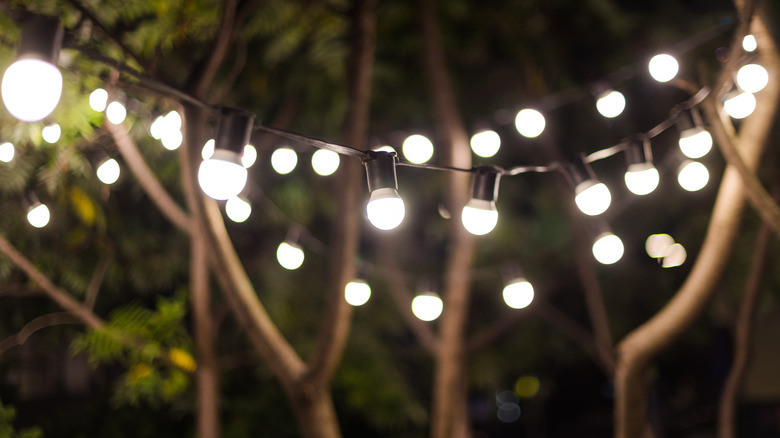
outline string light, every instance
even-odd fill
[[[114,158],[110,158],[105,160],[98,166],[96,170],[96,174],[99,180],[105,184],[108,185],[114,184],[119,178],[121,170],[119,164]]]
[[[99,88],[91,92],[89,96],[89,104],[92,109],[97,112],[102,112],[106,109],[108,101],[108,93],[105,89]]]
[[[475,235],[485,235],[494,229],[498,220],[498,214],[495,203],[497,198],[500,176],[500,168],[489,166],[481,166],[476,168],[474,176],[472,180],[471,197],[470,201],[463,207],[461,219],[466,230]]]
[[[598,262],[607,265],[613,264],[620,260],[624,253],[624,247],[622,241],[619,237],[608,231],[606,231],[598,235],[592,247],[592,251],[594,256]]]
[[[705,165],[699,162],[687,160],[680,165],[678,172],[678,182],[683,189],[691,192],[698,191],[705,187],[709,180],[709,173]]]
[[[544,130],[546,125],[546,121],[543,115],[539,111],[532,109],[523,109],[517,113],[515,120],[515,126],[518,132],[525,137],[530,138],[538,137]]]
[[[661,233],[663,234],[652,234],[646,239],[645,248],[648,255],[653,258],[661,258],[668,253],[669,249],[675,242],[671,235]]]
[[[13,160],[15,153],[15,149],[13,144],[9,142],[5,142],[0,145],[0,161],[7,163],[11,162]]]
[[[591,168],[582,160],[577,160],[568,164],[566,168],[566,174],[574,188],[575,196],[575,202],[579,209],[584,213],[591,216],[599,215],[605,212],[608,208],[611,202],[611,195],[609,189],[602,183],[597,180]]]
[[[356,279],[348,283],[345,287],[345,299],[347,303],[353,306],[361,306],[367,303],[371,295],[371,287],[363,280]]]
[[[372,151],[368,153],[368,158],[364,160],[370,196],[366,208],[367,216],[372,225],[381,230],[391,230],[399,226],[405,217],[405,205],[397,191],[397,180],[395,166],[396,157],[394,153]]]
[[[626,105],[626,101],[623,94],[614,90],[607,90],[599,95],[596,104],[598,112],[603,116],[607,118],[614,118],[620,115],[624,110]]]
[[[680,266],[684,263],[687,258],[687,252],[684,247],[684,246],[678,243],[675,243],[669,247],[665,255],[664,255],[661,263],[663,268],[671,268]]]
[[[432,143],[426,136],[415,134],[410,136],[403,142],[402,149],[405,158],[412,163],[417,164],[422,164],[427,162],[433,157],[434,147]]]
[[[476,133],[471,137],[470,144],[472,151],[479,156],[485,158],[493,157],[500,149],[501,141],[500,136],[494,131],[490,130],[487,130]]]
[[[44,127],[41,131],[41,135],[44,141],[48,143],[53,144],[60,140],[61,134],[61,128],[59,124],[55,123]]]
[[[754,52],[757,48],[758,46],[757,41],[754,35],[748,34],[750,35],[746,35],[743,39],[742,44],[743,49],[747,52]]]
[[[298,158],[296,152],[289,148],[277,148],[272,154],[271,159],[271,163],[273,168],[278,174],[285,175],[293,171],[297,165]]]
[[[708,154],[712,147],[713,141],[711,134],[704,128],[700,113],[696,108],[691,108],[688,112],[680,113],[677,119],[677,126],[680,131],[679,148],[686,157],[693,159],[698,159]]]
[[[626,151],[626,158],[628,166],[624,177],[628,190],[637,195],[646,195],[654,191],[657,187],[660,180],[660,176],[652,161],[652,155],[649,139],[644,139],[643,144],[636,143],[632,144]]]
[[[522,309],[528,307],[534,299],[534,289],[530,282],[525,277],[518,277],[509,281],[504,288],[502,293],[504,301],[509,308],[518,309]]]
[[[321,176],[329,176],[336,172],[340,163],[339,155],[335,152],[325,149],[318,149],[312,156],[312,167],[317,174]]]
[[[201,163],[198,172],[198,181],[205,194],[217,200],[225,200],[237,196],[243,189],[246,183],[248,174],[240,159],[239,152],[243,152],[245,145],[249,142],[254,116],[249,113],[240,110],[228,108],[223,108],[215,142],[215,149],[213,155]]]
[[[29,224],[36,228],[43,228],[49,223],[50,219],[50,212],[47,206],[39,202],[35,203],[28,208],[27,219]]]
[[[284,241],[278,246],[277,253],[277,260],[282,267],[288,270],[297,270],[302,264],[305,258],[303,250],[298,244],[290,241]]]
[[[755,98],[752,93],[735,90],[735,91],[726,95],[724,99],[724,109],[729,116],[735,119],[743,119],[752,114],[756,107],[757,103]]]
[[[250,216],[252,212],[251,204],[240,196],[239,196],[228,199],[225,205],[226,214],[233,222],[242,223],[246,221]]]
[[[256,162],[257,156],[257,150],[252,144],[247,144],[244,148],[242,153],[241,160],[243,166],[248,169]]]
[[[106,117],[110,123],[117,125],[122,123],[126,119],[127,113],[126,107],[121,103],[117,101],[113,101],[107,105],[105,112]]]
[[[763,66],[756,64],[748,64],[738,69],[736,76],[736,82],[738,87],[742,90],[749,93],[757,93],[765,88],[769,81],[769,76],[767,71]]]
[[[677,74],[679,69],[679,65],[676,59],[672,56],[668,54],[660,54],[654,56],[649,62],[648,66],[650,74],[655,80],[661,83],[671,81]]]
[[[413,314],[419,319],[425,321],[434,321],[440,316],[443,310],[443,302],[437,293],[430,291],[424,291],[413,298],[411,306]]]

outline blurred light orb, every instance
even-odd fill
[[[279,174],[286,175],[293,171],[297,165],[298,158],[296,152],[292,149],[284,147],[276,149],[272,154],[271,161],[272,168]]]
[[[502,293],[505,304],[509,307],[515,309],[522,309],[528,307],[532,302],[534,298],[534,290],[532,285],[524,278],[517,278],[505,286]]]
[[[110,123],[115,124],[121,124],[125,120],[127,115],[127,111],[125,107],[121,102],[114,101],[109,103],[105,111],[106,117]]]
[[[433,157],[434,147],[432,143],[426,136],[415,134],[410,136],[403,142],[402,149],[405,158],[412,163],[417,164],[422,164],[427,162]]]
[[[321,176],[327,176],[331,175],[337,171],[340,163],[340,158],[337,152],[325,149],[318,149],[312,156],[312,167],[317,174]]]
[[[163,134],[160,140],[164,148],[172,151],[178,149],[181,145],[183,141],[183,136],[180,130],[166,130]]]
[[[642,196],[653,192],[657,187],[660,181],[660,176],[658,170],[650,163],[636,163],[629,166],[624,177],[627,188],[634,194]]]
[[[517,403],[503,403],[498,407],[497,418],[501,421],[505,423],[514,423],[520,418],[521,414],[521,409]]]
[[[7,163],[12,161],[14,157],[15,153],[15,148],[13,144],[9,142],[5,142],[0,145],[0,161]]]
[[[249,218],[252,212],[251,204],[239,196],[237,196],[227,200],[225,207],[226,213],[229,219],[236,223],[243,223]]]
[[[739,69],[736,76],[736,82],[739,88],[746,92],[753,93],[757,93],[765,88],[769,81],[769,76],[767,71],[763,66],[756,64],[747,64]]]
[[[743,49],[747,52],[754,52],[758,47],[757,41],[754,35],[750,34],[746,35],[743,39],[742,44]]]
[[[653,258],[663,258],[668,252],[670,247],[675,244],[674,240],[671,235],[660,233],[662,234],[652,234],[646,239],[645,248],[648,255]]]
[[[649,62],[648,66],[650,74],[657,82],[667,82],[673,79],[677,74],[679,70],[679,65],[676,59],[672,56],[668,54],[661,54],[653,56]]]
[[[624,110],[627,103],[623,94],[614,90],[608,90],[608,91],[600,95],[596,103],[598,112],[603,116],[607,118],[613,118],[619,116]]]
[[[695,127],[682,131],[679,141],[679,146],[683,154],[687,157],[693,159],[698,159],[708,154],[712,147],[713,141],[711,134],[707,130],[702,127]]]
[[[501,138],[495,131],[489,130],[476,133],[472,136],[470,142],[471,148],[474,153],[479,156],[485,158],[493,157],[499,150],[501,145]]]
[[[370,298],[371,294],[371,288],[364,280],[355,280],[348,283],[345,287],[345,300],[351,305],[356,307],[366,304]]]
[[[754,94],[747,92],[742,92],[740,93],[731,93],[727,95],[724,101],[724,108],[727,114],[734,119],[743,119],[752,114],[756,107],[757,103]]]
[[[671,268],[680,266],[686,261],[687,257],[687,252],[683,246],[679,243],[675,243],[668,248],[667,252],[663,258],[662,263],[662,268]]]
[[[89,96],[89,104],[92,109],[97,112],[102,112],[106,109],[108,101],[108,93],[105,89],[99,88],[91,92]]]
[[[156,140],[160,140],[164,134],[166,121],[164,116],[157,116],[151,124],[149,130],[151,136]]]
[[[226,200],[238,196],[244,188],[246,184],[248,176],[247,170],[240,164],[240,159],[236,153],[228,150],[220,149],[214,153],[212,157],[201,162],[198,171],[198,182],[203,192],[210,197],[217,200]]]
[[[380,152],[397,153],[397,151],[391,146],[387,145],[383,145],[373,149],[375,151]]]
[[[56,108],[61,96],[63,83],[61,71],[49,62],[33,58],[18,59],[10,65],[3,75],[1,89],[2,99],[9,113],[18,120],[26,122],[33,122],[41,120],[50,114]]]
[[[440,297],[436,294],[432,292],[428,292],[417,295],[413,300],[411,306],[414,314],[418,319],[425,321],[432,321],[438,318],[441,314],[443,310],[443,303]]]
[[[110,185],[116,183],[119,178],[121,170],[118,162],[115,159],[111,158],[104,161],[100,164],[96,170],[96,174],[99,180],[106,185]]]
[[[180,114],[175,110],[173,110],[165,115],[165,126],[167,130],[176,130],[180,131],[182,127],[182,118]]]
[[[241,159],[242,165],[246,168],[250,168],[256,161],[258,155],[257,150],[252,144],[248,144],[244,147]]]
[[[211,139],[207,140],[203,147],[201,152],[201,156],[203,160],[207,160],[211,158],[214,154],[215,150],[215,141],[214,139]]]
[[[613,264],[621,259],[624,253],[624,246],[621,239],[617,236],[609,232],[607,233],[602,233],[597,239],[593,245],[592,250],[594,256],[598,262],[607,265]]]
[[[579,184],[575,189],[575,202],[579,209],[587,215],[594,216],[601,214],[607,210],[611,202],[611,193],[605,184],[592,180],[588,180]]]
[[[399,226],[402,222],[405,216],[405,205],[397,190],[388,187],[377,189],[372,191],[366,207],[367,216],[371,224],[378,229],[385,231],[391,230]]]
[[[490,201],[479,199],[471,199],[467,205],[463,208],[461,217],[463,225],[469,233],[479,236],[487,234],[495,228],[498,220],[498,214],[494,201]]]
[[[282,267],[288,270],[296,270],[301,266],[304,260],[304,253],[301,247],[293,243],[283,242],[278,246],[277,253],[277,260]]]
[[[515,120],[515,126],[518,132],[525,137],[530,138],[538,137],[545,130],[546,122],[544,116],[539,111],[532,109],[523,109],[517,113]]]
[[[49,223],[50,219],[50,212],[48,208],[45,204],[37,203],[28,210],[27,217],[28,222],[35,228],[43,228]]]
[[[44,141],[48,143],[53,144],[60,140],[61,134],[61,126],[55,123],[42,128],[41,134]]]
[[[521,376],[516,382],[514,388],[515,393],[519,397],[525,399],[531,399],[535,397],[539,392],[541,388],[541,383],[538,377],[532,376]]]
[[[682,165],[678,173],[678,182],[683,189],[690,192],[698,191],[705,187],[709,180],[709,172],[705,165],[699,162],[692,161],[688,161]]]

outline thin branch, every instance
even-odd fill
[[[109,27],[104,24],[84,5],[78,0],[67,0],[71,5],[79,11],[96,26],[102,30],[115,44],[117,44],[124,53],[129,56],[140,66],[146,68],[145,63],[141,60],[140,56],[130,49],[122,40],[120,36]]]
[[[595,363],[600,366],[606,375],[612,375],[614,368],[614,364],[605,363],[600,352],[593,335],[576,321],[555,307],[547,303],[541,302],[536,308],[537,312],[551,325],[573,341],[587,353]]]
[[[222,62],[226,55],[234,34],[234,26],[238,1],[236,0],[226,0],[221,23],[214,45],[211,51],[195,88],[196,97],[205,98],[208,90],[211,85]]]
[[[20,346],[25,343],[30,336],[42,329],[54,326],[69,324],[81,324],[84,322],[69,312],[58,312],[40,316],[30,321],[16,334],[8,337],[0,342],[0,356],[9,349],[16,346]]]
[[[0,285],[0,297],[26,297],[39,296],[43,294],[43,290],[36,288],[31,288],[25,285],[19,284]]]
[[[467,356],[480,350],[490,345],[501,337],[507,334],[512,327],[529,317],[529,312],[521,311],[513,312],[508,316],[491,324],[472,335],[466,340],[463,353]],[[538,305],[538,302],[534,307],[535,309]]]
[[[94,308],[99,291],[106,273],[113,262],[113,259],[109,257],[103,257],[98,262],[96,266],[87,289],[84,304],[90,309],[94,309]]]

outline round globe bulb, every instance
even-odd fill
[[[15,149],[13,144],[9,142],[4,143],[0,144],[0,161],[7,163],[12,161],[15,154]]]
[[[150,135],[156,140],[160,140],[166,131],[166,121],[164,116],[157,116],[151,124],[149,128]]]
[[[488,233],[494,229],[497,223],[498,217],[498,213],[496,209],[494,201],[490,201],[478,199],[471,199],[467,205],[463,207],[461,219],[464,226],[471,234],[480,236]]]
[[[519,111],[515,119],[515,126],[519,133],[525,137],[530,138],[538,137],[545,130],[546,122],[544,116],[539,111],[532,109],[524,109]]]
[[[443,303],[441,299],[437,294],[428,292],[416,296],[413,300],[411,305],[413,314],[419,319],[425,321],[432,321],[438,318],[441,314],[443,310]]]
[[[294,170],[297,164],[298,158],[296,152],[289,148],[279,148],[272,153],[271,160],[271,165],[276,172],[283,175],[288,174]]]
[[[712,147],[713,141],[711,134],[707,130],[702,127],[695,127],[682,131],[679,142],[679,146],[683,154],[687,157],[693,159],[698,159],[708,154]]]
[[[530,282],[523,278],[519,278],[514,280],[504,287],[503,292],[503,298],[508,307],[515,309],[523,309],[530,305],[534,297],[534,290]]]
[[[619,116],[624,110],[627,103],[623,94],[613,89],[602,94],[597,100],[596,104],[598,112],[603,116],[607,118],[613,118]]]
[[[500,148],[501,142],[501,138],[495,131],[487,130],[474,134],[470,141],[471,148],[475,154],[481,157],[488,158],[494,156]]]
[[[679,65],[677,61],[673,56],[666,54],[660,54],[653,57],[648,64],[650,74],[657,82],[667,82],[673,79],[677,74],[679,70]]]
[[[116,101],[112,101],[106,108],[106,117],[110,123],[115,124],[121,124],[125,120],[127,115],[127,111],[124,105]]]
[[[253,145],[247,144],[244,148],[241,158],[242,165],[246,168],[250,168],[256,161],[258,155],[257,150]]]
[[[611,233],[603,233],[596,240],[592,248],[593,254],[597,261],[606,265],[613,264],[620,260],[624,253],[624,247],[620,238]]]
[[[627,188],[633,193],[640,196],[649,194],[655,190],[659,184],[660,178],[658,170],[650,163],[637,163],[629,166],[625,175],[625,180]]]
[[[427,137],[416,134],[410,136],[403,142],[402,149],[404,156],[411,162],[417,164],[422,164],[428,161],[433,157],[434,147],[431,141]]]
[[[347,303],[353,306],[362,306],[369,301],[371,293],[371,287],[364,281],[358,279],[347,284],[345,288],[345,299]]]
[[[653,258],[662,258],[667,254],[670,247],[675,243],[673,237],[667,234],[654,234],[647,237],[645,244],[645,248],[648,255]]]
[[[758,47],[757,41],[754,35],[749,34],[744,37],[743,40],[742,44],[743,48],[746,52],[751,52],[755,51]]]
[[[106,160],[101,164],[100,164],[96,170],[96,174],[99,180],[105,184],[109,185],[113,184],[118,180],[121,171],[118,163],[115,159],[111,158]]]
[[[338,169],[340,162],[339,154],[330,150],[322,149],[318,149],[312,156],[312,167],[317,174],[323,176],[328,176],[333,174]]]
[[[160,139],[162,144],[165,149],[172,151],[178,149],[181,145],[183,141],[183,136],[180,130],[165,130]]]
[[[28,210],[27,217],[28,222],[34,227],[39,228],[43,228],[49,223],[50,219],[50,212],[47,206],[44,204],[37,203]]]
[[[741,93],[731,94],[724,100],[724,108],[728,115],[735,119],[743,119],[752,114],[756,107],[757,103],[754,95],[747,92],[743,92]]]
[[[182,126],[182,119],[180,114],[175,110],[171,111],[165,115],[165,121],[166,129],[171,130],[181,130]]]
[[[277,249],[277,260],[282,267],[288,270],[296,270],[301,266],[305,258],[304,253],[301,247],[295,244],[286,242],[282,242]]]
[[[89,96],[89,104],[92,109],[97,112],[102,112],[106,109],[107,105],[108,97],[108,93],[105,89],[99,88],[91,92]]]
[[[215,141],[214,139],[211,139],[207,140],[203,147],[201,152],[201,156],[203,160],[207,160],[211,158],[214,154],[215,150]]]
[[[50,114],[56,107],[61,97],[63,81],[61,73],[57,67],[50,63],[39,59],[27,58],[17,60],[5,71],[2,81],[1,89],[3,102],[11,115],[17,119],[26,122],[33,122],[41,120]]]
[[[687,252],[683,246],[679,243],[675,243],[668,248],[666,253],[663,257],[662,263],[662,267],[666,268],[670,268],[679,266],[683,264],[687,258]]]
[[[242,223],[246,221],[251,214],[252,210],[251,204],[240,197],[234,197],[229,199],[228,199],[225,205],[226,214],[233,222]]]
[[[44,141],[51,144],[55,143],[60,139],[61,135],[61,129],[60,125],[56,124],[49,125],[42,128],[41,135]]]
[[[214,199],[221,200],[226,200],[238,196],[240,192],[244,189],[247,179],[247,170],[241,165],[240,160],[237,154],[231,151],[221,149],[214,152],[212,158],[203,161],[199,167],[198,176],[198,180],[201,187],[205,194]]]
[[[575,202],[579,209],[584,213],[591,216],[599,215],[607,210],[611,202],[611,194],[607,186],[602,183],[592,180],[588,180],[579,184],[575,189]]]
[[[739,69],[736,76],[736,82],[739,88],[750,93],[757,93],[765,88],[769,81],[769,76],[767,70],[759,64],[747,64]]]
[[[691,192],[700,190],[707,185],[709,178],[709,173],[705,165],[699,162],[690,161],[683,164],[678,174],[678,182],[683,189]]]
[[[382,188],[372,191],[366,207],[368,219],[373,226],[381,230],[390,230],[399,226],[405,217],[405,206],[403,201],[396,190],[392,188]]]

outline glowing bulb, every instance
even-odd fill
[[[150,126],[150,134],[155,140],[160,140],[166,131],[165,127],[166,121],[164,116],[157,116]]]
[[[742,45],[744,50],[748,52],[752,52],[756,50],[758,46],[755,36],[748,34],[750,35],[746,35],[743,39]]]
[[[621,114],[625,108],[626,102],[624,95],[617,91],[611,90],[602,94],[597,100],[596,104],[598,112],[603,116],[607,118],[614,118]]]
[[[495,202],[486,200],[472,198],[466,206],[464,206],[461,219],[466,230],[475,235],[485,235],[494,229],[497,223],[498,217],[498,213],[495,206]]]
[[[679,266],[683,264],[687,258],[687,252],[683,246],[679,243],[675,243],[668,248],[666,254],[663,256],[662,267],[666,268],[670,268]]]
[[[10,114],[17,119],[26,122],[38,121],[46,117],[56,108],[61,95],[63,82],[61,73],[57,67],[50,63],[39,59],[27,58],[15,61],[5,72],[2,81],[2,99]]]
[[[304,260],[304,253],[301,247],[295,244],[286,242],[282,242],[278,247],[277,252],[277,260],[282,267],[288,270],[296,270],[301,266]]]
[[[593,245],[592,249],[595,259],[603,264],[614,264],[622,258],[624,251],[624,247],[620,238],[611,233],[607,232],[600,235]]]
[[[339,155],[337,153],[330,150],[322,149],[318,149],[312,156],[312,167],[317,174],[323,176],[328,176],[334,173],[338,169],[340,161]]]
[[[51,144],[55,143],[60,139],[61,135],[61,129],[60,125],[54,124],[43,127],[41,133],[43,140]]]
[[[530,305],[534,297],[534,290],[530,282],[523,278],[519,278],[514,280],[503,289],[503,298],[508,307],[515,309],[522,309]]]
[[[258,155],[257,150],[253,145],[247,144],[244,148],[243,153],[241,157],[242,165],[246,168],[250,168],[256,161]]]
[[[653,57],[648,64],[650,74],[657,82],[667,82],[673,79],[677,74],[679,70],[679,65],[677,61],[673,56],[666,54],[660,54]]]
[[[234,197],[229,199],[228,199],[225,205],[226,214],[233,222],[242,223],[246,221],[251,214],[252,210],[251,204],[240,197]]]
[[[668,252],[670,247],[675,243],[673,237],[667,234],[654,234],[647,237],[645,244],[645,248],[648,255],[653,258],[663,258]]]
[[[108,93],[105,89],[99,88],[91,92],[89,96],[89,104],[92,109],[97,112],[102,112],[106,109],[107,105],[108,97]]]
[[[515,126],[519,133],[525,137],[530,138],[538,137],[544,130],[546,123],[544,116],[539,111],[531,109],[524,109],[519,111],[515,119]]]
[[[402,151],[407,160],[416,164],[421,164],[430,160],[433,155],[434,147],[430,140],[424,136],[415,134],[410,136],[403,142]]]
[[[345,288],[345,299],[347,303],[353,306],[362,306],[369,300],[371,293],[370,287],[364,280],[355,280],[347,284]]]
[[[678,182],[683,189],[691,192],[700,190],[706,186],[709,179],[709,173],[706,167],[702,163],[690,161],[683,164],[678,174]]]
[[[756,107],[757,102],[753,94],[746,92],[735,94],[733,93],[727,96],[724,102],[724,108],[728,115],[735,119],[743,119],[752,114]]]
[[[27,218],[28,222],[34,227],[39,228],[43,228],[49,223],[50,219],[50,213],[48,208],[45,204],[37,203],[31,207],[28,211]]]
[[[481,157],[488,158],[494,156],[500,148],[501,142],[500,136],[495,131],[487,130],[474,134],[470,141],[471,148],[475,154]]]
[[[412,311],[417,318],[424,321],[432,321],[438,318],[441,314],[443,310],[443,303],[440,297],[436,293],[428,292],[416,296],[411,303]]]
[[[279,174],[288,174],[294,170],[297,164],[298,159],[295,151],[289,148],[279,148],[272,153],[271,162],[273,169]]]
[[[679,145],[682,152],[687,158],[697,159],[703,157],[711,150],[713,143],[712,137],[710,133],[702,127],[695,127],[683,131],[680,136]]]
[[[765,88],[769,81],[769,76],[767,70],[759,64],[747,64],[739,69],[736,76],[736,82],[739,88],[750,93],[757,93]]]
[[[166,129],[171,130],[181,130],[182,126],[182,119],[180,114],[177,111],[173,110],[165,115],[165,121]]]
[[[96,173],[99,180],[105,184],[110,185],[115,183],[118,179],[120,175],[120,167],[118,163],[115,159],[111,158],[106,160],[97,168]]]
[[[650,163],[640,163],[636,164],[632,164],[629,166],[625,175],[625,180],[627,188],[633,193],[637,195],[646,195],[654,191],[659,184],[660,178],[658,170]]]
[[[588,180],[579,184],[575,189],[575,202],[579,209],[584,213],[591,216],[599,215],[608,209],[611,202],[611,194],[607,186],[602,183],[592,180]]]
[[[390,230],[399,226],[403,220],[405,215],[405,208],[404,203],[396,190],[392,188],[381,188],[372,191],[366,208],[368,218],[372,225],[381,230]]]
[[[215,150],[215,141],[214,139],[211,139],[207,140],[203,147],[201,152],[201,156],[203,160],[207,160],[211,158],[214,154]]]
[[[372,150],[379,152],[385,152],[392,153],[396,153],[396,149],[391,146],[387,145],[383,145]]]
[[[200,165],[198,173],[198,180],[201,187],[205,194],[217,200],[226,200],[237,196],[243,189],[246,184],[247,178],[247,170],[243,167],[237,154],[231,151],[221,149],[216,151],[211,158],[203,161]]]
[[[126,119],[127,113],[125,106],[119,102],[115,101],[109,103],[105,111],[106,117],[110,123],[115,124],[120,124]]]
[[[160,139],[163,146],[165,148],[168,150],[175,150],[179,148],[183,141],[183,136],[180,130],[169,130],[165,131]]]
[[[7,163],[13,160],[15,153],[15,149],[13,144],[8,142],[0,144],[0,161]]]

